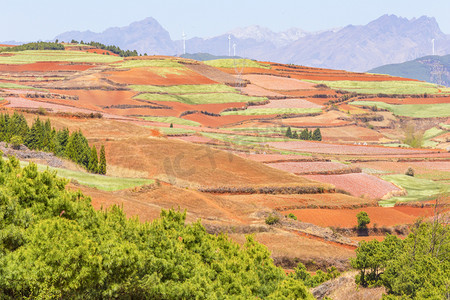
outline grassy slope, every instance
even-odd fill
[[[352,105],[371,106],[376,106],[391,111],[394,115],[421,118],[444,117],[450,116],[450,103],[430,104],[416,104],[398,105],[388,104],[383,102],[373,101],[356,101],[348,103]]]
[[[408,194],[404,196],[396,197],[391,198],[387,200],[383,200],[378,203],[382,206],[393,206],[397,202],[406,202],[411,201],[426,200],[432,197],[442,193],[446,193],[450,192],[450,186],[437,182],[431,180],[423,179],[405,175],[390,175],[382,176],[383,179],[391,182],[405,189]]]
[[[33,87],[27,86],[11,83],[0,82],[0,88],[11,89],[16,89],[33,90],[40,90],[45,91],[42,89],[38,89]]]
[[[204,63],[211,66],[221,68],[236,68],[234,67],[240,68],[244,67],[249,68],[253,68],[270,69],[269,65],[262,64],[252,60],[248,59],[216,59],[218,60],[213,60],[205,61]]]
[[[211,93],[237,93],[238,91],[231,87],[227,86],[223,84],[203,84],[199,85],[183,85],[163,86],[141,85],[131,85],[128,87],[137,92],[156,93],[179,94]]]
[[[176,95],[160,94],[144,93],[137,96],[133,98],[150,101],[172,101],[195,105],[196,104],[205,104],[222,103],[245,102],[254,102],[263,101],[267,99],[263,97],[252,97],[239,94],[232,93],[202,94],[192,94]]]
[[[27,51],[13,52],[14,55],[10,56],[0,56],[0,64],[28,64],[42,61],[43,62],[57,61],[64,62],[76,62],[99,63],[109,63],[116,62],[122,60],[122,58],[114,56],[96,54],[94,53],[89,53],[78,51],[47,50],[29,50]]]
[[[79,184],[95,188],[106,191],[113,191],[131,188],[137,186],[146,185],[154,183],[154,180],[137,178],[130,178],[114,177],[88,173],[79,171],[75,171],[66,169],[50,167],[43,165],[37,164],[39,171],[43,171],[47,169],[51,171],[55,171],[59,177],[66,178],[72,180],[76,180]],[[27,162],[21,162],[22,165],[27,165]]]
[[[187,68],[173,60],[167,59],[156,60],[151,59],[153,60],[126,60],[122,62],[110,65],[112,66],[120,69],[131,68],[150,67],[167,68],[186,69]]]
[[[440,91],[446,93],[450,93],[450,88],[446,88],[440,87],[435,84],[423,82],[411,81],[377,81],[379,82],[371,81],[323,81],[307,80],[307,81],[319,84],[324,84],[333,89],[339,89],[357,93],[370,94],[377,94],[381,93],[386,94],[436,94]]]

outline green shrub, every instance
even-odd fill
[[[279,217],[275,215],[271,214],[267,217],[266,216],[265,223],[269,225],[273,225],[279,222]]]
[[[367,212],[362,211],[358,213],[356,217],[357,217],[357,228],[360,230],[366,230],[367,228],[367,224],[371,223],[370,222],[370,219],[367,213]]]
[[[21,145],[23,144],[23,140],[21,136],[16,135],[12,137],[10,141],[11,145],[12,148],[16,150],[19,150]]]
[[[293,213],[289,213],[287,217],[294,220],[297,220],[297,218]]]
[[[413,168],[411,167],[409,167],[405,173],[405,175],[414,177],[415,173]]]

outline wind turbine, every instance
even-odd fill
[[[233,56],[236,56],[236,43],[233,43]]]
[[[229,49],[227,50],[229,50],[228,53],[229,51],[228,55],[230,58],[231,54],[231,35],[229,35],[228,38]]]
[[[183,42],[183,54],[186,54],[186,35],[184,31],[184,29],[182,34]]]
[[[431,40],[432,44],[432,54],[434,57],[435,53],[435,39],[433,39]]]

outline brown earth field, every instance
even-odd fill
[[[0,71],[7,72],[5,71],[12,72],[25,72],[29,71],[38,72],[61,71],[84,71],[90,69],[96,65],[86,63],[82,63],[78,64],[74,63],[58,62],[37,62],[30,64],[15,64],[11,65],[5,64],[0,64]]]
[[[365,211],[369,215],[371,222],[368,227],[373,228],[374,224],[378,226],[391,226],[403,224],[413,224],[418,217],[429,217],[433,215],[433,208],[392,207],[387,208],[383,207],[363,207],[365,208],[351,209],[341,209],[337,210],[333,209],[305,209],[289,210],[282,213],[287,214],[292,213],[301,221],[315,224],[320,226],[329,227],[329,226],[350,228],[357,225],[357,220],[356,216],[358,212]]]
[[[120,71],[113,71],[105,72],[105,74],[109,80],[122,84],[151,85],[168,86],[173,85],[196,84],[215,84],[216,82],[193,71],[189,69],[176,70],[172,73],[164,73],[158,76],[158,71],[165,70],[165,68],[149,67],[144,67],[140,68],[136,68]]]
[[[269,90],[281,91],[284,90],[297,90],[314,89],[315,84],[308,82],[301,81],[296,79],[281,77],[277,76],[263,75],[246,75],[242,78],[251,82],[251,83]]]
[[[385,138],[381,133],[374,130],[368,128],[352,125],[348,125],[350,126],[336,127],[321,128],[322,140],[326,142],[377,142]]]

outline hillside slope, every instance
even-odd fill
[[[420,80],[447,86],[450,86],[450,54],[445,56],[426,56],[410,61],[398,64],[393,64],[385,65],[369,70],[368,73],[383,74],[389,74],[389,75],[402,77]]]

